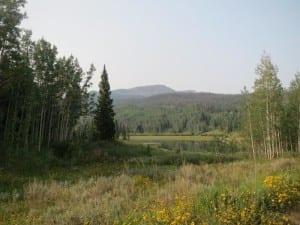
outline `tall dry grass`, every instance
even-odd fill
[[[56,224],[67,225],[87,225],[98,224],[111,225],[117,220],[122,220],[126,215],[135,213],[143,210],[157,200],[165,203],[166,207],[171,206],[175,196],[184,196],[188,198],[195,196],[202,191],[211,188],[225,188],[233,190],[243,187],[254,189],[256,188],[257,179],[263,180],[265,176],[283,171],[287,172],[297,167],[299,171],[298,160],[290,159],[279,159],[269,162],[261,162],[256,165],[257,175],[254,174],[254,163],[250,161],[244,161],[225,164],[221,164],[209,165],[205,164],[199,165],[183,165],[172,175],[165,179],[163,183],[159,183],[146,177],[138,176],[130,176],[122,175],[114,177],[95,177],[73,183],[53,181],[48,182],[34,181],[25,187],[24,194],[25,200],[30,209],[28,217],[31,218],[30,224],[52,225]]]

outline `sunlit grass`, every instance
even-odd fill
[[[130,135],[129,143],[138,143],[151,144],[156,145],[154,144],[159,144],[162,142],[181,142],[179,141],[186,142],[190,141],[193,142],[207,142],[219,140],[220,141],[234,142],[235,143],[241,144],[242,138],[239,133],[233,133],[227,134],[222,131],[216,130],[201,134],[203,135],[192,135],[186,134],[188,135],[177,134],[179,135],[173,134],[163,134],[155,135],[151,134],[137,135]]]
[[[24,184],[23,191],[15,193],[9,197],[0,201],[0,224],[37,224],[41,225],[64,224],[76,225],[87,224],[91,225],[102,224],[106,225],[117,224],[121,225],[156,224],[186,224],[190,225],[207,224],[269,224],[292,224],[292,218],[290,214],[300,201],[300,158],[287,158],[270,161],[259,161],[256,165],[251,161],[243,161],[228,163],[207,164],[203,163],[197,165],[185,164],[179,167],[159,167],[155,164],[150,165],[136,164],[136,172],[126,163],[120,167],[117,163],[115,169],[113,164],[105,170],[112,170],[106,177],[100,174],[101,167],[92,165],[75,169],[80,175],[79,179],[64,180],[60,178],[66,171],[57,170],[54,175],[46,179],[34,179]],[[147,171],[152,167],[157,176],[148,176]],[[146,170],[139,174],[138,168]]]
[[[195,136],[187,135],[161,135],[157,136],[153,135],[131,135],[130,137],[130,141],[133,142],[142,142],[147,144],[147,142],[152,142],[171,141],[210,141],[214,140],[214,138],[213,136],[199,135]]]

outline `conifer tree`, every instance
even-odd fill
[[[98,103],[96,111],[95,120],[96,131],[95,134],[97,139],[104,140],[114,140],[115,138],[115,127],[114,118],[115,114],[113,108],[113,101],[110,95],[111,95],[110,87],[108,79],[108,75],[106,71],[105,64],[104,67],[103,72],[101,76],[101,80],[99,84],[99,92]]]

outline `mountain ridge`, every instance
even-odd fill
[[[157,84],[155,85],[151,85],[139,86],[131,88],[125,89],[117,89],[112,91],[112,95],[119,95],[136,96],[147,97],[159,94],[173,93],[176,92],[175,90],[165,85]]]
[[[150,92],[146,90],[144,94],[149,96],[137,95],[132,95],[138,92],[132,92],[132,89],[120,89],[116,91],[112,91],[112,95],[115,113],[116,113],[115,119],[122,126],[134,133],[182,133],[187,132],[195,134],[199,134],[205,132],[218,129],[232,131],[238,128],[238,114],[239,104],[241,100],[241,94],[221,94],[206,92],[193,92],[189,91],[185,92],[166,89],[162,87],[168,93]],[[152,86],[141,87],[133,88],[134,91],[139,90],[151,89]]]
[[[199,102],[208,103],[208,99],[213,102],[217,100],[218,104],[226,103],[229,99],[229,102],[233,103],[237,103],[240,99],[240,94],[224,94],[208,92],[198,92],[190,90],[184,91],[177,91],[165,85],[159,84],[155,85],[148,85],[133,87],[134,88],[112,90],[111,95],[115,105],[134,104],[159,104],[179,102]],[[94,102],[97,97],[99,92],[95,91],[91,91],[90,94],[95,96],[92,98]]]

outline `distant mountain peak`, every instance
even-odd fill
[[[119,89],[112,91],[112,94],[116,96],[122,95],[123,96],[131,96],[148,97],[156,95],[172,93],[173,93],[176,91],[171,88],[165,85],[157,84],[155,85],[153,85],[139,86],[127,89]]]

